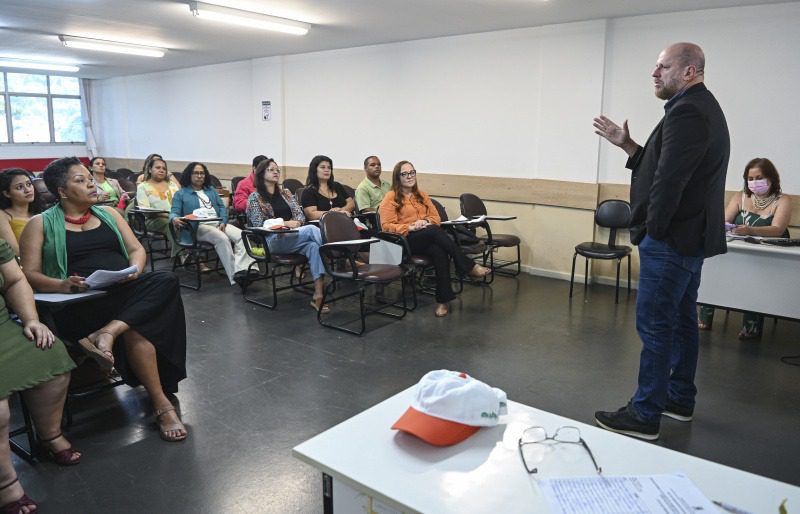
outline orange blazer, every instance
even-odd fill
[[[402,201],[399,213],[394,205],[395,195],[394,191],[389,191],[384,197],[380,205],[379,210],[382,229],[383,231],[398,233],[404,236],[408,236],[410,224],[422,219],[428,220],[432,224],[439,225],[441,220],[437,210],[426,193],[419,191],[423,201],[421,202],[413,195],[405,196]]]

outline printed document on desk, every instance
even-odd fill
[[[679,514],[718,513],[718,509],[703,494],[688,477],[682,474],[604,477],[600,476],[541,479],[537,481],[554,514],[602,514],[612,512],[623,512],[633,514]]]
[[[84,280],[90,289],[98,289],[110,286],[123,280],[131,274],[139,271],[137,265],[134,265],[119,271],[97,270]]]

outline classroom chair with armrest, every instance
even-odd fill
[[[520,247],[521,241],[518,236],[511,234],[494,233],[486,220],[482,222],[471,226],[484,229],[485,234],[482,238],[486,245],[483,264],[489,266],[493,273],[509,276],[518,276],[521,271],[521,252]],[[483,202],[478,196],[471,193],[460,194],[460,206],[461,214],[469,219],[479,216],[488,215],[487,210]],[[516,248],[516,260],[501,260],[494,257],[499,248]],[[515,272],[505,269],[511,266],[516,266]]]
[[[199,291],[202,285],[202,274],[201,265],[212,263],[211,271],[218,272],[223,269],[212,243],[198,240],[197,236],[198,222],[188,221],[180,231],[176,229],[174,223],[168,223],[174,242],[179,248],[173,259],[173,272],[180,268],[191,272],[194,267],[196,285],[187,284],[181,281],[180,286]],[[181,236],[184,231],[188,231],[190,238],[182,240]]]
[[[170,258],[170,243],[165,234],[158,232],[152,231],[147,228],[145,214],[140,212],[128,211],[128,222],[131,229],[135,236],[146,250],[147,257],[150,262],[151,271],[155,271],[155,262],[161,260],[165,260]]]
[[[274,310],[279,302],[277,292],[289,289],[308,294],[313,294],[313,289],[308,289],[309,284],[313,287],[313,280],[310,276],[310,272],[306,273],[308,261],[305,255],[299,253],[279,254],[270,252],[266,239],[263,235],[251,229],[244,229],[242,233],[242,240],[249,256],[254,260],[247,269],[247,276],[251,277],[251,270],[257,271],[255,278],[248,278],[240,284],[245,301]],[[267,299],[248,296],[248,290],[252,284],[264,280],[270,280],[272,300],[270,304]],[[279,277],[289,278],[288,285],[278,286],[277,281]],[[300,277],[308,275],[310,279],[304,282],[302,278],[298,278],[298,273]]]
[[[621,260],[627,257],[628,271],[628,294],[630,294],[631,271],[630,258],[632,249],[629,245],[616,245],[617,229],[626,229],[630,226],[631,216],[631,208],[629,203],[622,200],[613,199],[603,201],[598,205],[595,215],[595,222],[597,226],[610,229],[608,243],[600,243],[592,241],[581,243],[575,247],[575,251],[573,256],[569,297],[572,299],[576,258],[579,254],[586,258],[585,266],[584,287],[584,294],[588,284],[588,265],[590,259],[617,260],[615,303],[619,302],[619,281]]]
[[[365,317],[370,314],[378,314],[398,319],[404,317],[407,311],[405,284],[406,269],[399,265],[383,264],[364,264],[357,261],[358,253],[362,243],[347,243],[360,240],[360,234],[350,217],[338,212],[325,212],[320,221],[323,242],[320,252],[325,268],[327,277],[331,279],[324,289],[322,304],[332,303],[332,312],[323,319],[322,309],[317,314],[318,323],[326,327],[357,335],[362,335],[366,328]],[[394,302],[381,302],[368,308],[365,302],[365,290],[369,285],[382,284],[386,285],[399,280],[401,287],[400,301],[403,306],[397,307]],[[353,296],[359,296],[359,312],[360,330],[350,329],[347,322],[335,324],[328,320],[335,315],[340,318],[347,313],[338,312],[334,303]]]

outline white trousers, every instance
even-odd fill
[[[242,241],[241,230],[229,224],[225,226],[225,231],[220,230],[217,226],[207,224],[198,226],[197,235],[198,240],[213,244],[216,252],[231,284],[235,284],[234,278],[234,274],[240,271],[246,271],[253,260],[247,254]]]

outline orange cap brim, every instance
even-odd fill
[[[411,434],[430,444],[437,446],[447,446],[456,444],[466,439],[477,432],[480,427],[461,424],[428,415],[409,407],[405,413],[393,424],[391,428],[403,431]]]

